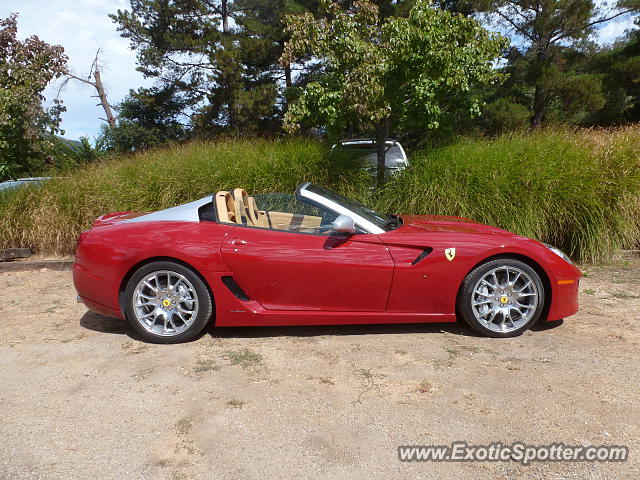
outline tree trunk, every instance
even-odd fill
[[[290,63],[286,63],[284,67],[285,75],[285,84],[286,88],[288,88],[292,87],[292,76],[291,67]]]
[[[236,127],[236,109],[234,89],[235,71],[235,64],[237,60],[232,56],[233,44],[233,40],[229,30],[229,19],[228,0],[221,0],[221,12],[223,27],[223,35],[221,41],[223,53],[222,56],[223,62],[221,68],[220,57],[218,61],[218,66],[220,70],[217,80],[224,93],[222,98],[225,98],[227,107],[227,126],[233,131]]]
[[[377,163],[377,185],[379,189],[383,186],[385,179],[385,170],[386,148],[386,141],[389,135],[390,125],[390,118],[386,117],[378,122],[376,129],[376,141]]]
[[[548,65],[550,56],[549,47],[549,42],[543,39],[537,42],[534,47],[536,52],[536,61],[534,66],[535,78],[535,89],[533,103],[533,114],[531,118],[531,128],[534,129],[539,127],[544,120],[547,104],[547,92],[544,83],[545,67]]]
[[[288,111],[289,105],[289,100],[288,93],[289,95],[289,90],[292,86],[292,77],[291,64],[287,62],[284,66],[285,80],[285,94],[283,99],[284,101],[284,107],[283,105],[284,112]]]
[[[100,48],[96,54],[94,61],[91,68],[94,77],[94,81],[90,81],[91,73],[85,78],[79,77],[68,72],[66,73],[67,79],[65,82],[69,79],[74,79],[91,86],[97,90],[97,99],[98,97],[101,103],[97,105],[102,107],[105,113],[106,118],[100,120],[106,120],[111,128],[116,127],[116,119],[112,112],[111,107],[108,101],[106,92],[103,85],[99,68],[99,60]]]
[[[116,126],[116,121],[109,104],[107,100],[107,95],[104,89],[100,73],[98,66],[96,61],[94,73],[95,85],[101,105],[105,112],[107,122],[112,129]]]
[[[223,31],[225,34],[229,33],[229,19],[228,4],[228,0],[222,0],[221,5],[222,15],[223,27]]]
[[[531,128],[533,129],[538,128],[541,124],[543,120],[546,108],[546,93],[545,88],[541,85],[537,83],[535,90],[533,104],[533,115],[531,119]]]

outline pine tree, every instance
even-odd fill
[[[600,87],[598,79],[566,65],[567,54],[580,48],[593,32],[595,27],[621,16],[635,12],[638,6],[638,0],[621,0],[608,10],[598,7],[593,0],[476,0],[476,7],[480,12],[485,12],[490,20],[511,31],[517,43],[518,63],[515,67],[524,71],[524,79],[532,88],[530,105],[532,112],[530,124],[534,128],[542,124],[550,106],[560,97],[574,106],[582,102],[585,108],[592,108],[602,103],[602,97],[598,98]]]

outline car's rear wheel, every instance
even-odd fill
[[[539,274],[528,264],[512,258],[498,258],[480,265],[468,274],[462,285],[458,299],[458,311],[467,324],[483,335],[493,337],[511,337],[519,335],[536,323],[541,315],[544,307],[545,293],[544,286]]]
[[[134,273],[127,284],[125,295],[125,314],[132,327],[146,340],[156,343],[177,343],[194,339],[204,328],[213,314],[213,303],[208,288],[200,277],[190,269],[178,263],[162,261],[146,264]]]

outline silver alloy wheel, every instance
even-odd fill
[[[192,283],[184,276],[172,271],[162,270],[160,271],[152,272],[139,281],[135,288],[133,295],[133,309],[136,319],[142,327],[151,333],[161,336],[177,336],[189,328],[195,320],[198,312],[198,295]]]
[[[471,301],[472,310],[475,317],[485,328],[497,332],[510,332],[518,329],[525,325],[533,316],[538,308],[539,300],[539,294],[534,280],[529,274],[515,267],[500,266],[489,271],[474,285]]]

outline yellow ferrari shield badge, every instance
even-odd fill
[[[445,256],[447,259],[447,260],[451,261],[455,258],[456,252],[456,248],[448,248],[446,249],[445,250]]]

